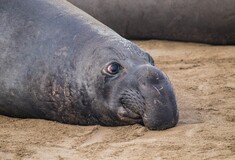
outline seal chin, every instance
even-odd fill
[[[159,120],[155,120],[154,122],[150,119],[152,118],[144,117],[143,116],[143,121],[144,127],[145,125],[148,129],[153,130],[163,130],[171,128],[175,126],[176,126],[176,125],[178,121],[178,116],[175,117],[177,118],[173,118],[172,121],[166,122],[162,122],[161,120],[157,121]]]

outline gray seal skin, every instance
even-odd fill
[[[66,1],[60,0],[0,0],[0,114],[13,117],[30,118],[38,118],[56,121],[69,124],[90,125],[100,124],[106,126],[128,125],[137,123],[145,125],[147,128],[160,130],[169,128],[175,126],[178,121],[178,113],[175,95],[169,80],[165,74],[155,67],[152,57],[137,46],[131,42],[123,38],[113,31],[73,5]]]
[[[114,30],[122,36],[129,39],[154,39],[171,40],[191,42],[196,42],[214,44],[235,44],[235,18],[234,14],[235,4],[235,0],[156,0],[67,0],[69,1]]]

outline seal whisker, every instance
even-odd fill
[[[153,88],[157,91],[160,96],[161,94],[158,88],[152,85]]]
[[[139,83],[140,79],[144,78],[142,77],[144,76],[140,75],[137,80],[138,80]]]
[[[158,87],[158,90],[162,90],[163,88],[163,87],[162,85],[159,89]]]
[[[154,104],[158,103],[157,102],[162,105],[164,104],[159,100],[158,99],[154,99]]]

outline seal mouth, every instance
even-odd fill
[[[139,123],[139,124],[143,124],[143,120],[141,115],[138,114],[133,111],[132,111],[128,108],[124,106],[126,105],[121,105],[118,110],[118,113],[117,114],[120,119],[124,121],[129,122],[132,124]]]
[[[123,91],[122,91],[120,96],[119,101],[120,106],[118,110],[118,117],[123,121],[125,121],[131,124],[137,123],[139,124],[143,124],[143,119],[141,113],[143,113],[143,109],[145,105],[144,99],[141,94],[141,93],[136,90],[132,89],[127,89]]]

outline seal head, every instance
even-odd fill
[[[153,58],[148,54],[131,42],[127,41],[123,47],[112,45],[108,45],[113,47],[103,47],[99,49],[96,49],[93,59],[97,59],[102,56],[102,60],[97,64],[102,64],[92,71],[98,73],[95,85],[91,85],[96,87],[90,90],[96,90],[93,100],[93,110],[99,122],[103,125],[113,126],[114,125],[120,125],[135,124],[137,123],[145,125],[148,129],[159,130],[170,128],[176,125],[178,121],[178,113],[175,95],[171,84],[167,76],[155,66]]]

